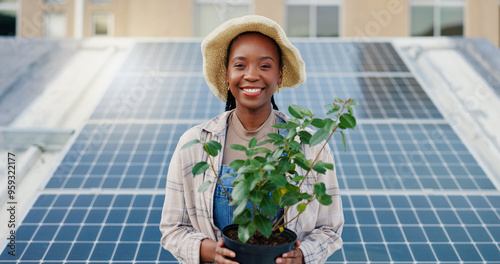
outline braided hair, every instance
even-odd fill
[[[226,57],[226,61],[225,65],[227,71],[229,61],[229,57],[231,48],[235,40],[247,34],[254,33],[260,34],[272,40],[275,44],[278,50],[279,64],[280,69],[282,69],[283,62],[282,61],[282,52],[279,46],[274,39],[271,38],[259,32],[249,31],[248,32],[244,32],[236,36],[230,43],[228,47]],[[228,111],[236,108],[236,101],[230,90],[228,89],[226,104],[225,111]],[[279,110],[277,105],[276,104],[274,98],[274,94],[271,98],[271,103],[274,110]]]

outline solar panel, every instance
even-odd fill
[[[443,122],[423,124],[419,122],[399,124],[378,121],[372,124],[363,122],[353,131],[346,133],[348,139],[347,152],[344,151],[341,138],[338,134],[333,144],[340,187],[346,189],[368,189],[469,190],[496,189],[492,182],[449,125]],[[110,189],[138,189],[161,188],[165,185],[168,163],[180,137],[193,123],[189,121],[185,123],[134,123],[90,124],[85,127],[77,138],[48,183],[45,188]]]
[[[414,119],[442,119],[442,116],[416,80],[412,77],[371,77],[313,76],[308,78],[307,84],[295,89],[285,89],[275,95],[275,100],[280,109],[286,110],[290,104],[298,104],[320,115],[324,115],[325,111],[323,106],[333,102],[333,98],[355,98],[360,104],[357,110],[357,118],[391,118]],[[206,120],[215,116],[224,110],[225,104],[214,97],[200,74],[184,76],[163,76],[147,73],[140,76],[122,76],[118,77],[104,96],[91,118],[96,119],[202,119]]]
[[[377,262],[410,263],[417,262],[476,263],[500,260],[500,196],[491,178],[436,107],[389,42],[364,43],[335,41],[294,41],[307,64],[308,82],[297,89],[286,89],[275,96],[278,106],[285,111],[290,104],[299,104],[323,117],[323,106],[335,97],[357,99],[361,105],[356,111],[359,126],[347,133],[348,141],[346,153],[338,136],[331,145],[334,151],[336,168],[344,206],[345,222],[343,234],[344,247],[329,258],[328,263],[349,262]],[[210,119],[223,111],[224,104],[211,94],[202,76],[202,59],[198,41],[166,42],[137,43],[91,117],[68,148],[58,167],[49,178],[44,189],[38,192],[36,201],[17,230],[17,256],[14,260],[19,263],[84,263],[134,262],[139,263],[178,263],[171,254],[160,246],[159,224],[169,161],[179,138],[188,128]],[[14,262],[6,248],[0,256],[0,262]]]

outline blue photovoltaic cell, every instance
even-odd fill
[[[356,117],[361,118],[373,118],[442,119],[442,116],[425,92],[415,79],[411,77],[365,77],[331,76],[309,76],[308,82],[295,89],[286,89],[276,94],[274,99],[281,110],[286,110],[290,104],[299,104],[303,107],[309,109],[320,116],[325,114],[324,106],[333,102],[336,97],[344,99],[353,98],[361,104],[356,107]],[[154,76],[155,82],[145,88],[140,86],[143,78],[154,78],[149,76],[137,77],[133,75],[119,76],[111,85],[92,115],[92,119],[139,119],[170,120],[209,119],[224,111],[225,104],[212,95],[202,76],[197,74],[188,78],[184,76]],[[145,90],[149,91],[136,97],[137,91]],[[179,90],[179,86],[187,88]],[[131,98],[126,97],[127,93]]]
[[[355,42],[313,42],[295,41],[294,44],[299,50],[306,64],[306,69],[311,72],[408,72],[407,67],[396,52],[394,48],[390,43],[380,42],[359,43]],[[200,74],[202,73],[202,56],[199,42],[172,42],[164,43],[158,42],[156,43],[142,43],[136,44],[129,56],[127,63],[124,64],[121,71],[126,72],[194,72]]]
[[[495,189],[494,185],[483,171],[471,173],[478,164],[456,136],[450,126],[443,124],[403,124],[399,125],[389,124],[378,125],[372,124],[359,124],[355,131],[346,132],[348,141],[345,153],[340,136],[336,136],[332,144],[340,187],[344,189],[439,189],[466,190]],[[87,125],[68,152],[45,188],[78,188],[127,189],[164,188],[170,158],[182,133],[195,124],[133,124]],[[458,162],[454,163],[443,162],[445,156],[454,156]],[[451,167],[460,167],[465,173],[457,174],[452,172]],[[431,203],[417,205],[418,207],[434,205],[439,208],[439,200]],[[109,160],[101,161],[102,156],[113,157]],[[359,206],[372,206],[361,201]],[[427,157],[431,149],[433,157]],[[124,146],[128,146],[127,151],[123,151]]]
[[[335,97],[355,99],[361,104],[354,109],[358,124],[354,131],[347,131],[347,149],[344,153],[341,137],[336,136],[331,145],[334,154],[337,177],[341,189],[345,223],[342,235],[344,247],[328,258],[328,263],[479,263],[500,261],[500,194],[484,195],[483,191],[496,191],[494,184],[467,147],[440,112],[391,44],[386,42],[295,41],[307,65],[308,82],[297,89],[286,89],[275,95],[275,101],[284,113],[290,104],[299,104],[323,117],[325,105]],[[16,233],[16,257],[9,256],[7,247],[0,253],[0,263],[15,263],[177,263],[171,253],[161,248],[159,225],[164,198],[163,192],[170,159],[181,135],[188,129],[223,112],[224,104],[212,95],[202,76],[202,59],[198,41],[137,43],[85,126],[77,135],[57,168],[23,220]]]

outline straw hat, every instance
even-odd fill
[[[280,25],[274,21],[265,17],[256,15],[249,15],[229,20],[219,26],[204,39],[201,45],[201,49],[203,56],[203,71],[204,77],[208,85],[217,98],[226,103],[227,97],[226,70],[225,65],[228,47],[231,41],[239,34],[250,31],[259,32],[275,40],[282,52],[282,59],[283,63],[282,68],[283,72],[282,81],[282,87],[277,88],[277,91],[287,87],[294,88],[306,82],[305,64],[297,48],[290,43]]]

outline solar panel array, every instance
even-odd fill
[[[356,130],[347,132],[347,152],[343,148],[339,137],[332,142],[346,219],[343,233],[344,247],[329,258],[329,263],[348,262],[391,262],[398,263],[421,262],[472,263],[500,261],[500,196],[493,181],[433,103],[389,42],[366,43],[321,41],[296,41],[307,66],[308,82],[297,89],[286,89],[275,96],[278,106],[284,110],[291,104],[299,104],[321,115],[323,106],[336,97],[357,99],[361,104],[355,111],[359,121]],[[17,231],[17,256],[13,258],[5,250],[0,256],[2,262],[98,263],[121,262],[150,263],[177,263],[171,254],[160,246],[159,224],[169,161],[179,138],[188,128],[210,119],[223,111],[224,104],[212,95],[202,76],[202,59],[198,42],[137,43],[91,117],[74,140],[43,190],[36,194],[36,201]]]

